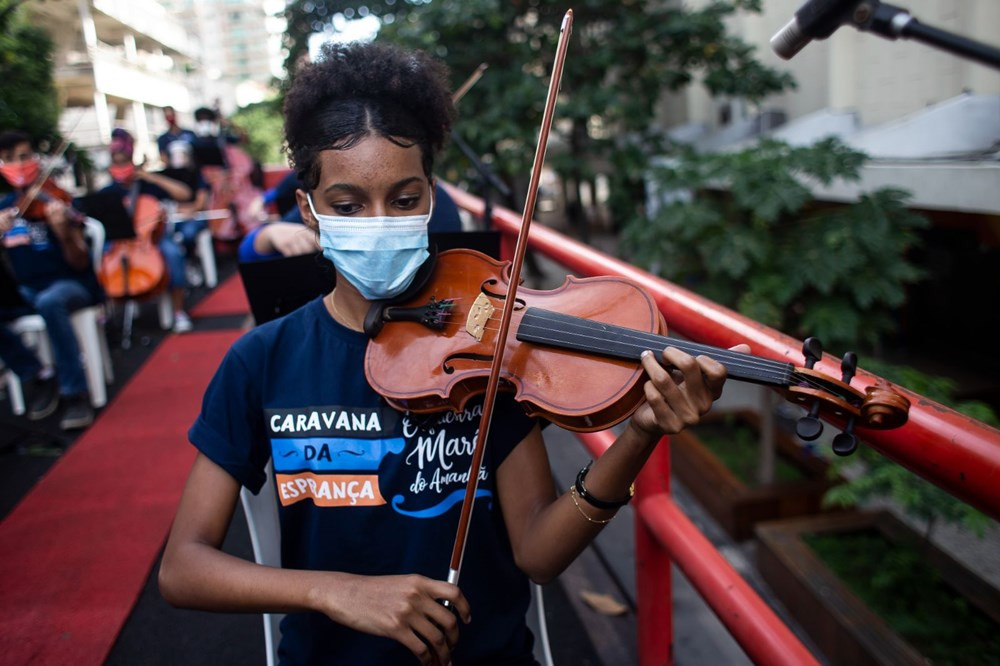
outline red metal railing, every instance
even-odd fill
[[[669,447],[663,444],[641,473],[636,492],[636,550],[639,599],[639,649],[642,666],[672,663],[672,617],[670,605],[669,563],[677,564],[747,653],[757,663],[800,664],[817,663],[811,654],[669,498]],[[907,425],[892,431],[863,431],[864,441],[893,460],[995,518],[1000,519],[1000,431],[914,393],[901,390],[912,401]],[[802,364],[801,342],[536,223],[532,225],[529,246],[579,275],[618,275],[636,281],[654,296],[672,331],[699,342],[725,348],[746,341],[755,355]],[[520,226],[520,215],[501,208],[493,208],[493,225],[508,237],[515,236]],[[483,214],[483,201],[448,184],[444,185],[459,206],[477,217]],[[580,434],[581,441],[597,457],[614,441],[612,433]],[[839,362],[825,355],[816,368],[833,376],[839,376]],[[877,381],[875,376],[860,370],[852,385],[863,389]]]

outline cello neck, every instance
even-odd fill
[[[748,354],[586,319],[533,307],[525,310],[515,335],[519,341],[611,358],[638,361],[645,350],[653,352],[660,363],[666,365],[662,351],[669,345],[693,356],[704,355],[714,359],[726,367],[728,375],[732,379],[769,386],[788,387],[792,382],[794,367],[791,363],[775,361]]]

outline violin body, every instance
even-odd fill
[[[133,222],[136,232],[136,238],[114,241],[104,254],[98,272],[98,278],[108,296],[114,299],[126,299],[143,298],[160,294],[167,286],[169,275],[165,262],[156,244],[156,240],[164,229],[164,218],[162,206],[154,196],[143,194],[136,198]]]
[[[399,308],[418,308],[429,302],[452,302],[447,325],[437,331],[417,321],[388,321],[385,330],[368,344],[365,361],[366,375],[371,386],[397,408],[420,413],[463,408],[469,399],[485,392],[494,349],[501,306],[508,288],[509,262],[499,262],[472,250],[459,249],[441,252],[426,287]],[[511,392],[526,411],[574,431],[599,431],[626,419],[643,400],[644,370],[633,360],[597,357],[520,341],[513,336],[507,338],[500,389]],[[656,334],[666,334],[666,325],[655,303],[645,291],[628,281],[617,277],[569,278],[557,289],[543,291],[519,287],[511,327],[515,331],[529,306]]]
[[[72,195],[65,191],[50,179],[46,178],[40,185],[31,188],[16,204],[23,218],[29,220],[42,220],[46,218],[46,208],[48,203],[54,200],[60,201],[69,206],[72,201]]]
[[[846,354],[841,380],[811,369],[821,353],[816,340],[805,341],[806,367],[665,336],[665,323],[653,299],[642,288],[623,278],[609,276],[580,279],[570,276],[560,288],[549,291],[518,288],[509,326],[515,336],[506,338],[498,388],[512,393],[527,411],[576,432],[607,429],[632,414],[643,398],[644,372],[639,362],[642,353],[648,349],[664,365],[663,349],[669,345],[692,355],[706,355],[725,365],[729,378],[779,388],[789,400],[809,410],[796,427],[801,438],[811,441],[823,430],[817,418],[822,415],[848,423],[846,430],[834,443],[834,451],[844,456],[856,447],[855,426],[877,429],[897,428],[906,422],[909,402],[884,383],[869,387],[863,392],[849,385],[856,368],[856,354]],[[365,366],[369,384],[397,408],[418,412],[462,409],[471,397],[484,393],[499,333],[499,320],[509,284],[510,262],[498,262],[471,250],[453,250],[439,254],[433,273],[413,297],[401,304],[372,310],[383,320],[384,332],[366,319],[366,331],[375,336],[367,348]]]

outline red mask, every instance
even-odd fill
[[[135,165],[131,163],[118,165],[111,164],[108,168],[109,173],[114,180],[120,183],[126,183],[130,181],[134,175],[135,171]]]
[[[0,164],[0,172],[10,185],[19,189],[25,188],[36,180],[40,172],[40,162],[37,158],[19,162],[9,162]]]

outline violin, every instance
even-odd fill
[[[546,291],[520,287],[516,292],[511,328],[515,335],[506,339],[499,389],[511,393],[530,415],[541,417],[570,430],[588,432],[606,429],[629,417],[642,402],[645,373],[638,361],[643,351],[650,350],[663,365],[662,349],[670,345],[692,355],[704,354],[725,365],[729,378],[781,389],[787,399],[810,410],[798,426],[799,435],[809,441],[822,432],[821,415],[848,422],[844,437],[834,443],[835,451],[844,455],[857,446],[853,428],[892,429],[906,423],[909,401],[886,386],[871,386],[864,393],[849,385],[858,365],[856,355],[848,354],[841,379],[829,377],[811,368],[823,352],[813,339],[806,342],[806,367],[669,337],[654,299],[645,290],[627,279],[611,276],[584,278],[568,277],[561,287]],[[418,413],[462,409],[470,399],[483,393],[493,357],[499,311],[507,294],[511,262],[499,262],[471,249],[442,251],[426,284],[407,301],[382,310],[383,328],[369,343],[365,358],[365,374],[371,386],[397,408]]]
[[[167,286],[169,275],[164,260],[155,242],[164,227],[165,216],[160,202],[152,195],[140,194],[135,197],[132,213],[133,224],[136,234],[135,238],[114,241],[104,253],[98,273],[98,278],[108,296],[117,299],[131,299],[151,296],[161,293]],[[128,211],[131,197],[126,197],[125,206]]]
[[[46,218],[46,207],[49,202],[56,200],[60,201],[69,206],[72,201],[72,195],[64,190],[48,177],[39,180],[24,193],[15,204],[23,218],[29,220],[41,220]]]

